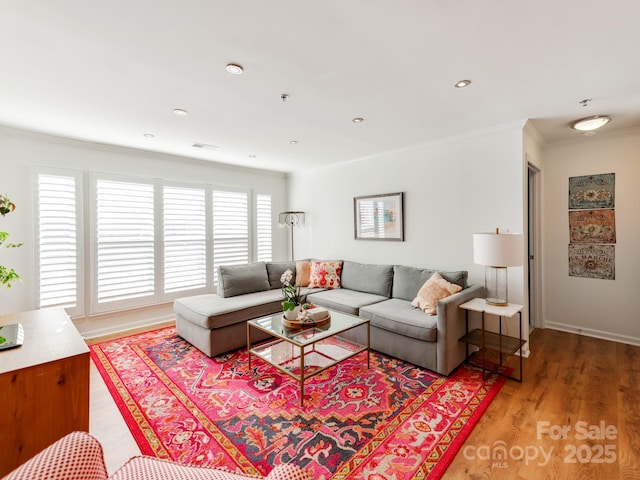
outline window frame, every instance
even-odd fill
[[[86,309],[86,302],[87,292],[85,288],[85,237],[84,220],[85,216],[84,209],[84,175],[81,170],[40,166],[36,166],[31,169],[31,176],[33,180],[34,230],[34,283],[34,301],[37,308],[41,308],[41,264],[40,223],[41,219],[40,204],[40,175],[74,178],[75,184],[76,235],[76,307],[64,307],[68,315],[74,317],[83,315]]]
[[[161,241],[158,247],[160,250],[160,301],[165,302],[172,301],[180,297],[204,294],[211,292],[213,287],[213,271],[212,267],[213,253],[213,241],[211,233],[212,215],[212,202],[209,185],[161,180],[158,187],[159,198],[158,200],[161,223],[159,227]],[[204,194],[205,208],[205,269],[206,283],[205,287],[184,290],[172,292],[165,292],[165,254],[164,215],[164,191],[165,187],[203,190]]]
[[[34,302],[40,304],[40,224],[39,185],[40,174],[75,178],[76,232],[76,271],[77,293],[76,306],[65,310],[72,318],[86,317],[151,306],[170,302],[180,297],[216,292],[217,286],[214,282],[214,267],[217,263],[214,257],[213,191],[239,193],[246,195],[247,263],[258,262],[258,220],[257,203],[259,195],[270,196],[273,217],[273,193],[216,184],[176,181],[123,174],[41,166],[33,166],[32,170],[33,186],[34,236]],[[153,189],[154,249],[154,288],[152,294],[136,298],[102,302],[98,303],[98,191],[97,187],[100,180],[129,183],[151,185]],[[164,271],[165,267],[164,208],[164,187],[170,187],[203,190],[205,199],[206,247],[206,287],[165,293]],[[271,258],[273,258],[273,219],[271,217]]]
[[[158,237],[157,180],[124,175],[93,172],[90,175],[90,236],[90,289],[90,314],[97,314],[152,305],[159,303],[158,284],[158,259],[159,255],[158,248]],[[98,206],[98,192],[97,185],[99,180],[103,180],[124,183],[146,184],[152,186],[153,190],[154,220],[154,288],[152,294],[128,299],[116,300],[100,303],[98,297],[98,240],[97,236]]]

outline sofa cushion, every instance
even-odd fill
[[[252,264],[240,265],[226,265],[218,266],[218,295],[224,298],[268,290],[270,289],[269,279],[266,266],[264,262],[257,262]]]
[[[435,271],[430,269],[424,269],[399,265],[394,265],[394,272],[392,294],[392,298],[396,298],[411,301],[416,297],[419,290]],[[460,286],[464,289],[468,287],[467,283],[468,271],[454,271],[448,272],[438,271],[444,279]]]
[[[342,266],[341,281],[342,288],[383,296],[387,298],[391,298],[391,293],[393,281],[393,266],[387,265],[364,264],[348,261],[344,261]]]
[[[437,316],[430,316],[426,314],[421,310],[412,306],[410,301],[396,298],[392,298],[378,303],[362,307],[359,312],[360,317],[369,319],[372,326],[385,330],[409,337],[425,341],[435,342],[437,339]]]
[[[275,313],[282,310],[281,303],[283,299],[281,291],[276,290],[265,291],[224,298],[214,294],[208,294],[179,298],[174,301],[174,312],[193,323],[205,328],[214,329],[266,315]]]
[[[271,315],[282,311],[283,294],[281,290],[273,289],[239,296],[223,298],[215,294],[208,294],[179,298],[174,301],[173,308],[174,312],[189,321],[204,328],[213,329],[245,321],[267,315]],[[301,296],[305,297],[309,294],[322,291],[321,289],[301,288]]]
[[[412,267],[399,265],[394,265],[394,272],[392,292],[392,297],[406,300],[410,302],[415,298],[419,289],[428,279],[433,274],[433,270]]]
[[[466,289],[468,286],[468,271],[442,271],[438,270],[437,272],[446,280],[451,283],[458,285],[463,289]]]
[[[326,308],[354,315],[358,315],[361,307],[386,300],[388,297],[353,290],[341,289],[334,289],[311,294],[307,296],[307,301]]]
[[[281,278],[283,274],[287,270],[291,270],[293,274],[295,280],[296,270],[296,262],[290,261],[283,262],[267,262],[266,265],[268,277],[269,284],[271,289],[282,288]]]
[[[463,288],[458,285],[449,282],[436,272],[428,279],[418,292],[416,297],[412,302],[412,306],[419,308],[429,315],[437,315],[437,303],[441,300],[453,294],[458,292]]]

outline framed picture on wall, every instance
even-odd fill
[[[354,234],[356,240],[373,240],[404,241],[403,214],[403,192],[395,193],[364,196],[354,198]]]

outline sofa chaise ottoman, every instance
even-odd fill
[[[246,346],[246,322],[251,319],[274,314],[282,311],[281,303],[283,299],[281,276],[288,269],[296,272],[296,262],[257,262],[249,265],[218,266],[218,294],[207,294],[181,298],[174,300],[174,312],[176,316],[176,329],[178,334],[207,355],[212,357]],[[252,340],[259,341],[269,338],[268,334],[256,330],[252,335]],[[321,289],[301,288],[301,295],[308,295]]]

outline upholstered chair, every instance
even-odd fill
[[[313,480],[312,476],[299,467],[292,465],[278,465],[265,477],[237,474],[221,468],[209,468],[181,465],[174,462],[146,456],[133,457],[109,477],[104,460],[102,447],[96,438],[85,432],[73,432],[54,443],[6,476],[1,480],[253,480],[261,478],[268,480]]]

